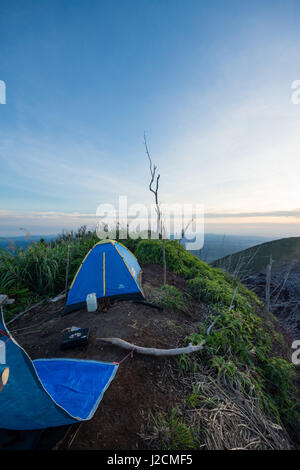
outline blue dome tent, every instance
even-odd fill
[[[144,299],[141,286],[141,267],[132,252],[119,242],[107,239],[99,242],[91,249],[82,262],[74,278],[69,291],[66,307],[64,313],[68,313],[85,307],[87,294],[95,293],[98,300],[105,298],[133,299]]]
[[[3,318],[2,309],[0,307],[0,343],[5,349],[5,367],[10,369],[7,383],[0,393],[0,428],[12,430],[29,430],[68,425],[91,419],[99,404],[105,391],[114,377],[118,367],[118,364],[100,362],[88,360],[66,359],[57,358],[53,359],[40,359],[32,361],[27,354],[8,332]]]

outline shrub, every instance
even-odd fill
[[[153,291],[151,296],[151,300],[157,304],[165,308],[170,309],[175,309],[186,310],[187,306],[187,301],[183,293],[178,289],[174,286],[168,285],[164,285],[159,288]]]
[[[213,268],[190,253],[183,248],[178,241],[166,241],[165,246],[167,267],[175,273],[184,277],[187,281],[192,294],[196,300],[202,300],[206,302],[219,302],[229,305],[235,288],[238,287],[238,293],[235,300],[238,306],[250,307],[250,303],[260,305],[261,303],[253,292],[250,291],[232,276],[224,272],[218,268]],[[162,251],[162,242],[154,240],[141,240],[137,245],[135,254],[141,264],[163,264]]]
[[[151,414],[159,439],[160,448],[164,450],[188,450],[197,449],[197,444],[196,433],[194,429],[183,422],[183,418],[179,416],[178,410],[175,406],[168,417],[161,413]]]

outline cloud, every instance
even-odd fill
[[[40,205],[47,209],[51,207],[62,208],[69,211],[84,210],[88,208],[95,211],[98,204],[103,201],[114,202],[119,194],[125,194],[133,199],[138,193],[147,192],[147,185],[141,184],[133,171],[130,178],[122,172],[122,168],[116,162],[117,158],[111,155],[102,153],[91,144],[79,143],[72,148],[65,142],[59,146],[46,140],[19,138],[17,139],[7,139],[0,144],[0,155],[1,165],[5,174],[11,190],[14,190],[14,197],[19,200],[19,207],[26,209],[34,208],[35,202],[31,200],[38,197]],[[3,193],[2,202],[2,208],[5,203],[5,193]],[[26,194],[25,199],[22,194]]]
[[[278,211],[236,212],[232,211],[220,212],[210,212],[204,213],[204,219],[205,231],[213,231],[217,233],[235,233],[240,234],[247,233],[251,233],[259,235],[286,236],[300,236],[300,207],[299,209]],[[76,230],[83,225],[87,225],[88,229],[94,229],[99,219],[95,213],[87,212],[76,212],[44,211],[28,212],[4,210],[0,210],[0,236],[14,236],[23,234],[21,228],[26,230],[33,235],[50,234],[56,234],[63,231]],[[134,217],[129,215],[129,220]]]
[[[205,218],[210,218],[208,219],[215,218],[238,218],[236,219],[243,218],[270,218],[287,217],[300,218],[300,208],[293,210],[270,211],[254,212],[229,212],[217,213],[209,212],[205,214]]]
[[[31,233],[32,235],[51,234],[61,233],[63,230],[67,231],[72,229],[75,230],[83,225],[87,225],[89,229],[95,228],[97,222],[95,214],[85,213],[79,213],[75,212],[71,213],[61,212],[38,212],[26,213],[14,211],[8,211],[0,210],[0,228],[1,226],[0,236],[14,236],[23,234],[24,229]]]

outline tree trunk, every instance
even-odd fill
[[[165,240],[163,237],[162,241],[162,245],[163,259],[163,285],[167,284],[166,283],[166,272],[167,270],[166,265],[166,261],[165,244]]]
[[[67,251],[66,269],[65,289],[65,295],[67,298],[68,290],[68,284],[69,270],[69,266],[70,248],[70,242],[68,242]]]
[[[272,255],[270,255],[270,261],[266,269],[266,291],[265,306],[266,312],[270,312],[270,294],[271,276],[272,266],[273,262]]]

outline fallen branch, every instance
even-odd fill
[[[193,352],[196,352],[204,348],[203,347],[205,342],[204,339],[198,346],[194,346],[190,343],[187,347],[170,349],[164,349],[148,348],[134,345],[123,340],[119,338],[97,338],[97,341],[99,341],[114,345],[121,348],[128,350],[133,350],[138,353],[147,355],[162,356],[171,356],[183,354],[189,354]]]
[[[18,319],[22,316],[30,311],[36,307],[47,301],[49,299],[43,299],[43,300],[35,304],[28,308],[24,311],[18,314],[5,324],[9,325]]]
[[[65,297],[65,291],[62,292],[62,293],[52,299],[46,298],[31,306],[25,310],[18,314],[9,321],[5,323],[8,325],[12,323],[17,320],[25,314],[29,312],[33,309],[39,306],[44,303],[49,302],[56,302],[59,300],[60,300]]]

